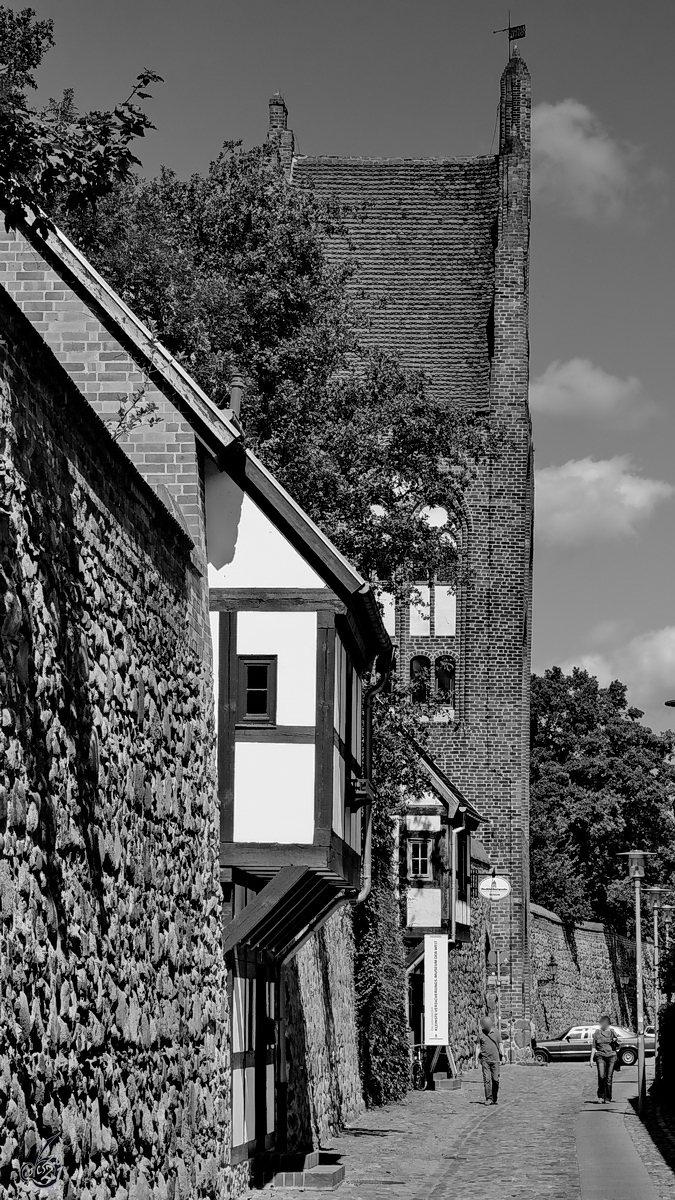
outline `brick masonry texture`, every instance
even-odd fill
[[[350,912],[344,907],[336,913],[317,934],[313,935],[286,969],[288,1072],[288,1148],[293,1151],[322,1145],[347,1122],[355,1118],[364,1109],[359,1070],[355,1008],[352,930]]]
[[[171,403],[144,376],[125,348],[110,333],[92,307],[59,274],[38,252],[22,234],[0,237],[0,282],[42,336],[83,394],[103,419],[116,418],[121,400],[145,385],[145,397],[156,402],[159,422],[151,428],[145,425],[132,431],[123,446],[134,464],[153,486],[162,485],[179,507],[197,547],[204,541],[203,510],[200,501],[198,458],[192,429]]]
[[[372,313],[369,337],[385,349],[400,353],[408,364],[429,373],[436,393],[473,403],[488,403],[490,368],[487,335],[494,289],[494,236],[498,214],[499,182],[496,158],[461,160],[393,160],[296,157],[291,178],[298,186],[311,186],[322,193],[335,194],[353,210],[347,224],[358,266],[358,284]],[[336,245],[336,254],[346,247]]]
[[[553,1036],[575,1023],[594,1023],[606,1012],[613,1021],[636,1029],[635,943],[598,923],[585,922],[567,931],[557,916],[536,905],[532,905],[530,937],[533,984],[533,1014],[539,1038]],[[645,941],[643,951],[645,1021],[653,1018],[653,945]]]
[[[0,854],[0,1191],[6,1198],[25,1193],[19,1166],[35,1158],[37,1141],[55,1134],[64,1174],[49,1196],[96,1200],[223,1196],[228,1195],[229,1097],[228,1025],[218,864],[218,816],[215,790],[208,649],[185,636],[202,584],[191,568],[192,543],[110,437],[66,372],[14,304],[0,289],[1,597]]]
[[[297,156],[291,179],[354,206],[348,224],[357,269],[353,287],[383,301],[366,336],[400,355],[407,365],[426,369],[436,394],[486,410],[498,445],[495,455],[480,467],[475,484],[460,506],[448,496],[462,529],[457,638],[410,640],[404,625],[399,630],[399,664],[406,678],[413,653],[449,652],[457,664],[456,723],[433,728],[434,759],[486,819],[479,832],[494,866],[511,877],[512,895],[493,914],[496,943],[511,959],[512,975],[503,1006],[516,1018],[529,1014],[530,992],[528,936],[529,864],[529,704],[532,562],[533,466],[528,397],[528,343],[530,81],[525,63],[515,54],[502,75],[499,155],[468,160],[375,160]],[[346,245],[335,243],[334,254],[347,254]]]

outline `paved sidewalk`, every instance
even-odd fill
[[[339,1155],[346,1168],[346,1180],[336,1193],[345,1200],[482,1200],[495,1194],[501,1200],[675,1200],[675,1178],[628,1101],[636,1092],[635,1072],[622,1072],[615,1081],[616,1102],[612,1109],[595,1104],[595,1073],[584,1063],[503,1067],[500,1103],[496,1108],[483,1106],[482,1082],[477,1072],[466,1075],[460,1092],[411,1092],[403,1103],[369,1112],[323,1149]],[[291,1200],[299,1192],[280,1188],[272,1193],[276,1200]]]

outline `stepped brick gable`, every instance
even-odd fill
[[[491,462],[483,464],[470,494],[453,509],[461,531],[462,581],[458,588],[455,632],[434,619],[434,592],[431,588],[431,619],[422,631],[407,611],[396,613],[400,671],[408,678],[412,656],[426,655],[432,669],[441,653],[455,664],[455,706],[446,722],[434,727],[433,751],[439,766],[486,819],[480,830],[492,865],[510,877],[513,893],[492,914],[497,946],[511,959],[511,975],[502,992],[502,1014],[515,1019],[530,1013],[528,936],[529,700],[533,488],[531,430],[528,406],[528,267],[530,203],[530,81],[527,67],[515,50],[502,75],[499,154],[471,159],[395,160],[293,156],[289,176],[296,186],[312,187],[320,194],[336,196],[353,208],[347,224],[358,267],[353,286],[378,303],[368,335],[377,344],[398,352],[407,365],[427,371],[436,394],[486,410],[496,434],[497,452]],[[278,96],[269,136],[278,145],[282,163],[289,161],[287,113]],[[335,243],[335,255],[347,253],[346,245]]]

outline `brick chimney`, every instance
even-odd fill
[[[292,130],[288,130],[288,110],[282,95],[278,92],[269,100],[269,117],[268,142],[275,144],[279,155],[279,159],[286,173],[290,178],[294,149],[294,136]]]

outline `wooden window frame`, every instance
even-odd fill
[[[408,876],[409,880],[421,880],[430,881],[434,879],[433,872],[432,856],[433,854],[433,839],[428,836],[409,836],[407,846],[407,854]],[[427,851],[427,872],[423,874],[413,872],[412,857],[412,850],[413,844],[422,844],[426,845]]]
[[[273,727],[277,722],[277,679],[278,655],[264,655],[248,654],[237,656],[237,725]],[[247,683],[246,670],[249,665],[268,665],[268,702],[266,714],[246,714],[246,701]]]

